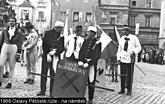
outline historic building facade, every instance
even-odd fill
[[[8,26],[7,25],[7,23],[9,19],[9,17],[14,17],[15,15],[15,11],[6,0],[0,0],[0,28]]]
[[[66,16],[66,12],[68,8],[69,13],[68,14],[68,20],[69,28],[73,28],[73,30],[75,30],[75,26],[80,25],[82,25],[84,29],[85,30],[93,21],[94,11],[95,13],[96,8],[98,5],[98,0],[36,0],[38,1],[32,0],[9,0],[7,1],[11,4],[17,4],[12,6],[15,7],[17,21],[20,23],[21,21],[25,22],[28,21],[32,21],[36,28],[37,29],[38,29],[40,33],[44,32],[47,29],[53,28],[54,24],[56,20],[60,20],[64,22],[65,22]]]
[[[94,13],[98,4],[98,0],[51,0],[52,2],[52,8],[53,6],[52,11],[53,9],[52,14],[52,25],[55,21],[56,20],[60,20],[65,21],[66,17],[66,12],[68,8],[68,20],[69,28],[73,28],[73,30],[75,30],[75,26],[80,25],[82,25],[85,31],[86,29],[93,21],[93,19]]]
[[[35,27],[38,31],[39,33],[43,33],[45,31],[50,28],[50,24],[51,8],[51,4],[50,0],[36,0],[38,1],[30,0],[8,0],[7,2],[10,4],[15,11],[16,12],[16,16],[17,22],[21,24],[21,25],[25,25],[25,22],[30,21],[32,22]]]
[[[99,7],[103,13],[102,12],[102,17],[103,17],[100,23],[103,29],[108,33],[110,33],[110,35],[113,35],[114,31],[113,26],[113,22],[117,26],[120,33],[120,35],[122,35],[121,30],[122,25],[128,24],[129,25],[133,28],[131,28],[132,33],[136,34],[135,33],[136,25],[137,23],[140,24],[139,33],[137,34],[139,38],[142,45],[142,46],[147,47],[158,47],[158,41],[160,22],[160,14],[161,0],[100,0],[100,5]]]
[[[54,26],[54,22],[57,20],[61,20],[65,23],[67,8],[68,10],[68,22],[69,26],[68,27],[73,29],[74,30],[75,30],[75,26],[79,25],[83,25],[84,30],[96,20],[96,24],[101,26],[103,30],[113,38],[114,38],[114,25],[116,25],[118,29],[121,36],[122,36],[122,26],[126,24],[131,25],[131,32],[135,34],[136,23],[140,24],[139,32],[137,34],[139,38],[142,45],[142,46],[147,47],[157,47],[158,45],[159,30],[160,24],[160,14],[161,0],[39,0],[35,1],[31,0],[25,0],[21,2],[20,1],[20,0],[7,0],[11,2],[14,1],[14,5],[15,4],[17,3],[16,16],[18,22],[23,21],[27,19],[33,22],[33,23],[39,31],[41,33],[48,29],[52,28]]]
[[[133,28],[134,30],[136,22],[137,23],[140,23],[140,27],[138,36],[143,46],[154,47],[158,47],[159,28],[160,26],[160,12],[161,4],[161,0],[131,0],[130,5],[130,14],[129,23]]]

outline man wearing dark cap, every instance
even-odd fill
[[[36,31],[35,31],[31,22],[26,22],[25,27],[25,29],[27,34],[26,38],[28,39],[23,43],[22,47],[25,53],[26,66],[27,70],[27,78],[25,82],[23,83],[27,84],[25,83],[29,84],[33,84],[34,83],[35,75],[33,74],[31,74],[31,72],[36,73],[36,67],[37,57],[38,59],[37,54],[38,56],[37,51],[37,49],[38,35]]]
[[[117,54],[117,59],[119,63],[120,61],[120,72],[122,76],[121,77],[121,89],[119,93],[120,94],[126,93],[125,92],[125,88],[127,88],[127,95],[131,95],[132,93],[133,76],[134,68],[135,59],[135,55],[137,55],[141,50],[141,46],[138,38],[134,35],[130,34],[130,27],[126,25],[124,25],[123,28],[123,34],[124,34],[121,38],[119,42],[119,46]],[[127,76],[124,76],[125,75]]]
[[[78,26],[76,26],[76,33],[75,34],[71,34],[68,39],[67,45],[66,58],[72,61],[77,61],[79,54],[80,49],[84,40],[82,37],[82,26],[80,25]]]
[[[8,26],[6,30],[3,30],[2,35],[2,40],[3,40],[2,44],[3,44],[2,46],[0,58],[0,68],[1,68],[5,65],[8,60],[9,64],[9,68],[10,70],[9,75],[9,79],[6,87],[4,88],[9,88],[9,90],[12,86],[12,80],[14,76],[14,71],[16,63],[16,55],[20,44],[22,44],[22,33],[16,26],[16,18],[12,17],[10,17],[9,22],[9,28]]]
[[[96,38],[97,28],[94,26],[89,26],[87,32],[88,32],[86,38],[83,43],[79,53],[79,58],[78,65],[83,67],[84,68],[90,69],[89,70],[88,87],[88,94],[89,102],[87,103],[92,104],[93,104],[93,100],[95,87],[94,87],[96,79],[97,67],[97,61],[99,60],[101,53],[101,42]]]
[[[59,60],[60,59],[60,55],[64,50],[64,37],[61,35],[63,30],[64,24],[62,21],[57,21],[55,22],[55,26],[52,30],[46,31],[46,33],[44,35],[42,47],[43,49],[42,61],[42,65],[41,74],[43,75],[47,75],[49,69],[50,75],[51,76],[55,76],[56,68],[52,66],[54,66],[54,58],[55,56],[56,60]],[[38,96],[44,96],[46,91],[46,86],[47,78],[45,76],[41,76],[40,91],[37,95]],[[54,79],[51,78],[50,80],[50,97],[52,97],[51,95],[52,95]],[[55,64],[57,64],[56,62]]]

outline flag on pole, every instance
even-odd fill
[[[117,43],[119,43],[120,37],[120,35],[118,31],[116,26],[114,26],[114,32],[117,38]]]
[[[93,12],[92,19],[92,25],[95,26],[96,26],[96,19],[95,12]]]
[[[64,29],[63,35],[64,37],[64,46],[66,47],[67,42],[68,40],[67,41],[68,37],[68,16],[69,10],[67,9],[66,13],[66,17]]]
[[[107,59],[111,58],[111,57],[116,55],[118,48],[117,44],[102,30],[100,26],[96,25],[97,28],[101,31],[100,34],[101,34],[100,37],[100,41],[102,44],[101,55],[101,59]]]
[[[64,39],[64,47],[67,48],[68,36],[69,33],[68,32],[69,28],[68,30],[68,16],[69,10],[67,9],[66,13],[66,17],[64,29],[63,33]],[[62,54],[61,52],[61,59],[64,59],[65,54],[65,50]]]
[[[135,32],[136,35],[140,33],[139,32],[140,23],[136,23],[136,27]]]

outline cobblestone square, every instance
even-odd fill
[[[94,100],[95,104],[165,104],[165,72],[164,65],[160,65],[144,63],[135,63],[148,75],[146,76],[135,66],[134,78],[133,87],[133,92],[132,96],[127,96],[126,94],[120,95],[118,95],[118,91],[120,90],[120,81],[117,83],[111,82],[111,77],[107,76],[106,77],[106,87],[115,90],[115,92],[108,91],[96,88],[95,93]],[[20,63],[17,63],[15,72],[15,76],[12,88],[10,89],[5,89],[7,79],[5,79],[4,78],[2,87],[0,89],[0,97],[3,98],[9,97],[14,98],[37,98],[36,94],[39,92],[40,88],[40,76],[36,76],[34,85],[24,84],[24,82],[26,79],[26,71],[25,67],[21,67]],[[49,96],[49,79],[48,77],[47,83],[47,87],[46,96],[43,96],[43,98]],[[38,73],[42,72],[40,70],[41,60],[37,63],[37,73]],[[86,90],[86,97],[88,95]]]

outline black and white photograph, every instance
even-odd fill
[[[165,0],[0,0],[0,104],[10,104],[14,103],[23,104],[47,103],[62,104],[165,104]]]

